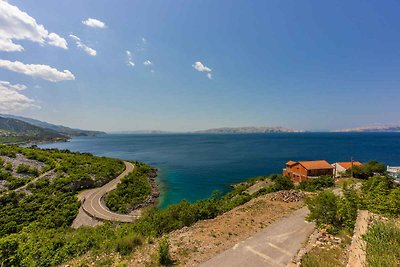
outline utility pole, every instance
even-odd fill
[[[351,157],[351,178],[353,178],[353,157]]]

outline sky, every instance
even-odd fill
[[[77,128],[111,131],[150,130],[187,131],[219,127],[278,126],[306,130],[328,130],[354,127],[372,124],[400,124],[400,2],[395,0],[375,1],[366,0],[334,1],[306,0],[299,1],[265,0],[244,1],[224,0],[154,0],[150,1],[114,0],[0,0],[0,112],[20,115]]]

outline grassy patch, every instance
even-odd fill
[[[350,245],[351,241],[351,233],[345,230],[338,232],[337,237],[341,238],[342,242],[340,245],[325,247],[316,247],[311,250],[308,254],[304,256],[301,262],[301,266],[310,267],[331,267],[346,266],[347,259],[346,250],[349,245]]]
[[[372,267],[384,266],[391,267],[400,266],[400,227],[393,222],[379,222],[371,226],[371,227],[364,237],[367,245],[366,253],[368,265]]]
[[[302,267],[339,267],[344,266],[340,261],[339,259],[342,252],[341,248],[336,247],[335,248],[329,249],[329,250],[321,248],[316,248],[303,257],[301,264]]]
[[[361,179],[353,178],[338,178],[336,181],[336,186],[339,187],[350,186],[354,184],[358,183],[362,181]]]

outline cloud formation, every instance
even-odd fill
[[[154,64],[149,60],[147,60],[142,63],[146,66],[151,66]]]
[[[19,91],[23,90],[27,88],[24,84],[14,84],[14,85],[7,81],[0,81],[0,112],[9,113],[17,112],[23,110],[33,108],[40,109],[40,107],[34,103],[35,101],[20,93]]]
[[[89,18],[86,20],[82,21],[83,24],[90,27],[95,28],[97,28],[102,29],[106,27],[105,23],[97,19]]]
[[[77,47],[81,49],[89,55],[91,56],[95,56],[97,55],[97,51],[94,49],[81,42],[80,38],[72,34],[68,35],[75,41]]]
[[[75,80],[75,76],[68,70],[60,71],[47,65],[35,64],[25,64],[21,62],[17,61],[12,62],[12,61],[0,59],[0,68],[6,69],[15,72],[24,74],[29,76],[36,77],[53,82],[57,82],[67,80]]]
[[[55,33],[49,33],[47,29],[42,25],[37,23],[35,19],[30,16],[25,12],[21,11],[18,7],[12,5],[6,1],[0,0],[0,51],[13,52],[20,52],[24,50],[23,46],[14,42],[14,40],[29,40],[38,43],[42,45],[46,44],[66,49],[68,49],[66,40]]]
[[[200,61],[196,61],[198,62],[195,62],[192,66],[194,69],[200,72],[205,72],[207,73],[207,77],[208,79],[212,79],[212,69],[206,66],[202,63]]]
[[[126,49],[127,61],[127,65],[131,67],[134,67],[135,65],[135,63],[133,61],[133,55],[131,51],[127,50]]]

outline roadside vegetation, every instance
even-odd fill
[[[94,255],[116,252],[123,256],[131,254],[137,247],[156,238],[160,238],[166,234],[186,226],[190,226],[199,221],[213,218],[238,206],[262,194],[293,188],[293,183],[286,177],[279,175],[268,177],[261,177],[240,185],[225,195],[215,191],[210,198],[191,203],[184,200],[177,204],[161,209],[154,207],[147,208],[140,219],[133,223],[129,224],[107,222],[94,228],[84,227],[75,230],[68,227],[76,214],[79,204],[76,200],[75,194],[79,189],[71,190],[71,184],[67,184],[68,190],[64,191],[66,183],[53,187],[54,182],[40,179],[35,185],[30,187],[33,191],[48,188],[48,195],[51,191],[54,199],[48,203],[44,198],[39,206],[44,208],[40,210],[46,214],[45,218],[33,217],[32,220],[15,229],[8,227],[0,241],[0,261],[5,266],[54,266],[87,253]],[[154,170],[147,166],[139,164],[138,170],[125,180],[124,185],[112,192],[119,200],[128,199],[131,194],[127,192],[134,184],[139,185],[144,177]],[[268,179],[272,181],[267,190],[251,196],[245,192],[248,187],[261,179]],[[158,261],[163,264],[169,262],[168,241],[162,241],[159,250]],[[116,201],[115,207],[122,207],[127,208],[124,201]],[[35,202],[38,197],[35,191],[30,200]],[[19,214],[25,212],[21,206]],[[16,225],[21,225],[15,217]],[[52,203],[58,199],[64,201]],[[61,152],[51,151],[56,154]],[[66,207],[64,203],[71,205]]]
[[[135,167],[133,171],[125,177],[120,180],[122,181],[118,184],[116,189],[107,194],[105,198],[105,202],[108,208],[112,211],[120,213],[128,213],[134,209],[146,199],[151,193],[152,188],[149,182],[149,177],[156,177],[156,170],[148,165],[141,163],[135,163]]]
[[[75,194],[80,190],[101,185],[112,179],[122,171],[124,167],[123,162],[119,160],[93,156],[86,153],[72,153],[66,150],[62,151],[56,150],[44,150],[0,145],[0,154],[2,161],[0,168],[0,178],[9,189],[0,194],[0,263],[4,266],[18,266],[22,265],[29,266],[38,266],[42,264],[27,264],[23,262],[23,258],[15,257],[16,263],[10,264],[5,258],[7,254],[14,250],[16,243],[10,242],[17,235],[20,239],[18,244],[28,246],[30,242],[35,242],[36,233],[56,233],[70,226],[78,211],[80,205]],[[9,158],[14,158],[18,155],[46,164],[41,173],[52,169],[53,173],[51,177],[44,177],[33,183],[28,184],[26,191],[14,191],[12,190],[31,181],[33,177],[39,175],[39,171],[25,164],[14,166],[4,162]],[[14,177],[11,172],[27,174],[27,177]],[[36,249],[49,249],[43,242],[43,248],[36,247]],[[32,250],[28,253],[33,253],[34,248],[32,243]]]
[[[77,193],[82,190],[103,185],[121,173],[124,167],[123,162],[119,160],[93,156],[86,153],[73,153],[69,151],[45,150],[7,146],[0,146],[1,165],[0,178],[9,182],[4,178],[19,171],[28,174],[28,180],[49,170],[53,174],[29,183],[26,191],[15,192],[10,189],[0,196],[0,262],[2,266],[52,266],[59,265],[79,256],[117,253],[123,257],[130,255],[139,247],[155,240],[162,240],[159,244],[157,260],[159,264],[171,264],[168,240],[162,237],[171,232],[193,224],[201,220],[211,219],[264,194],[285,190],[298,189],[306,191],[314,191],[323,190],[333,185],[333,178],[322,177],[296,187],[289,178],[281,175],[275,175],[250,179],[236,186],[225,195],[215,191],[209,198],[191,203],[184,200],[179,203],[162,209],[151,207],[145,209],[140,219],[130,224],[110,222],[94,227],[69,228],[77,213],[80,205],[76,198]],[[328,191],[319,192],[306,201],[311,211],[309,219],[316,221],[318,226],[328,226],[331,232],[338,233],[344,230],[350,231],[354,225],[357,208],[364,207],[386,215],[400,215],[400,193],[386,177],[377,176],[367,180],[362,187],[362,193],[350,188],[344,188],[341,198]],[[114,211],[126,213],[144,200],[152,190],[147,177],[154,175],[154,169],[144,164],[137,163],[134,171],[123,179],[116,189],[108,194],[105,200],[109,208]],[[36,172],[29,166],[9,166],[4,159],[16,157],[18,155],[44,163],[44,167]],[[265,182],[265,187],[250,195],[247,190],[258,182]]]

